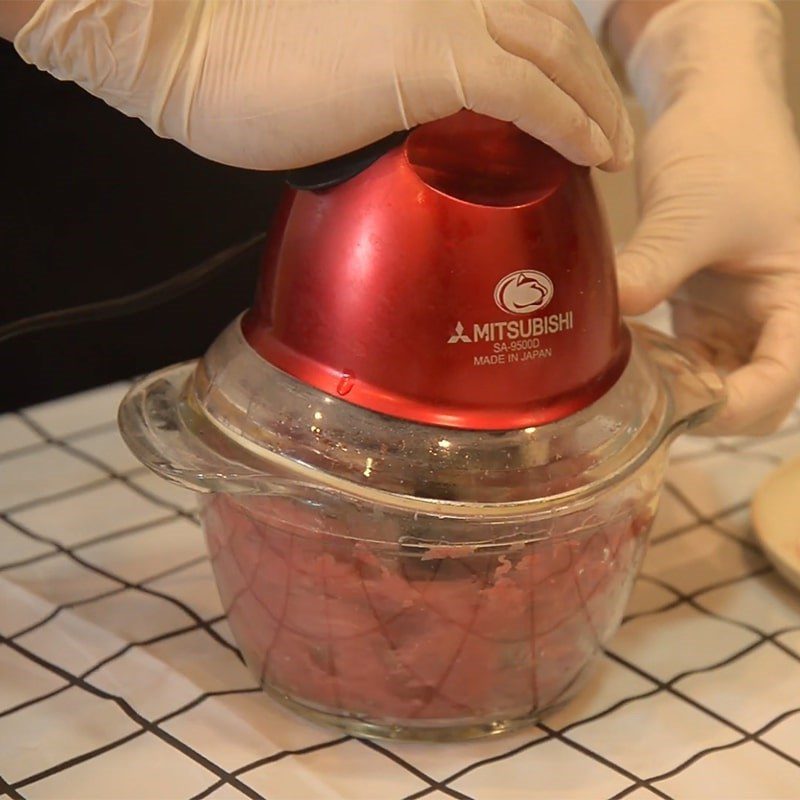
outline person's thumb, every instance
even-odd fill
[[[617,257],[617,273],[622,314],[634,316],[648,312],[668,297],[692,274],[702,268],[701,248],[689,219],[674,209],[665,208],[645,213],[633,236]]]

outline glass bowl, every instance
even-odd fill
[[[216,581],[234,636],[249,668],[267,693],[304,715],[361,736],[451,741],[502,732],[530,723],[570,698],[619,624],[645,549],[663,480],[669,443],[675,435],[709,417],[724,399],[720,381],[708,366],[666,336],[632,325],[633,356],[614,387],[584,411],[549,425],[502,432],[451,430],[387,417],[328,396],[267,364],[245,343],[237,320],[200,360],[155,373],[134,386],[120,408],[120,429],[133,452],[159,475],[200,492],[200,514]]]
[[[218,493],[202,496],[201,515],[214,574],[233,634],[252,673],[269,693],[304,714],[359,735],[425,739],[457,739],[504,731],[530,722],[570,697],[598,652],[619,625],[644,549],[662,475],[663,459],[655,457],[590,508],[551,517],[530,516],[481,522],[356,504],[311,486],[280,486],[272,493],[245,495]],[[432,546],[430,539],[449,543]]]

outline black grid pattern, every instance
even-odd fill
[[[584,796],[622,798],[641,790],[652,796],[670,798],[670,779],[683,775],[712,754],[753,745],[793,772],[795,786],[800,786],[800,751],[775,743],[771,733],[800,714],[800,693],[786,693],[783,704],[769,720],[745,724],[686,686],[687,680],[706,674],[717,675],[768,648],[786,659],[800,685],[800,627],[800,601],[787,592],[779,597],[784,625],[759,625],[710,601],[720,592],[734,594],[753,584],[773,588],[780,583],[739,520],[747,499],[729,497],[717,486],[713,514],[700,508],[684,487],[710,463],[735,462],[737,470],[752,471],[752,489],[762,471],[800,448],[800,414],[796,413],[782,431],[768,440],[692,443],[676,451],[661,513],[638,586],[644,601],[638,609],[636,595],[620,634],[609,646],[599,684],[617,681],[617,695],[600,707],[585,708],[577,701],[533,729],[509,737],[440,750],[435,770],[417,745],[363,742],[306,724],[269,706],[240,663],[220,613],[208,616],[169,584],[205,561],[199,531],[197,552],[175,564],[168,535],[161,542],[165,557],[154,562],[143,580],[126,578],[125,544],[177,520],[197,525],[187,506],[141,487],[142,468],[114,469],[88,445],[99,434],[114,435],[114,404],[94,392],[85,409],[92,426],[55,436],[47,421],[58,418],[58,405],[14,415],[38,440],[4,453],[0,427],[0,470],[14,470],[15,459],[59,452],[92,467],[96,475],[82,484],[20,502],[5,498],[0,519],[16,535],[43,548],[38,553],[0,561],[0,583],[41,595],[42,613],[14,627],[12,608],[0,620],[0,651],[50,679],[46,689],[6,703],[0,692],[0,731],[33,710],[44,714],[52,700],[71,691],[114,705],[126,718],[127,732],[56,759],[44,748],[41,763],[20,774],[16,764],[4,764],[0,747],[0,795],[26,797],[26,787],[37,785],[36,795],[57,797],[73,776],[137,741],[151,736],[190,767],[185,785],[158,788],[152,796],[205,798],[224,788],[226,797],[313,796],[314,779],[345,798],[348,779],[354,787],[367,773],[380,775],[380,798],[491,798],[505,795],[485,788],[493,779],[500,788],[519,762],[534,765],[526,783],[540,779],[539,796],[558,796],[557,777],[542,769],[548,747],[575,770],[569,779],[580,782],[582,765],[600,771],[610,789],[600,791],[594,778],[586,783]],[[122,594],[143,595],[176,613],[183,623],[147,636],[129,638],[82,670],[70,669],[49,653],[42,654],[35,636]],[[195,686],[192,698],[162,713],[144,713],[136,695],[96,679],[131,656],[148,658],[165,646],[178,655],[189,636],[202,657],[228,657],[223,687],[193,674],[184,679]],[[141,524],[86,531],[77,544],[63,544],[52,529],[40,530],[23,520],[54,502],[79,504],[87,492],[107,484],[117,484],[154,509],[153,518]],[[262,756],[243,748],[240,764],[230,752],[218,761],[204,744],[204,733],[214,740],[216,733],[201,720],[191,736],[181,737],[182,723],[211,703],[250,695],[260,709],[271,708],[287,744],[277,747],[268,731],[261,742]],[[696,737],[692,725],[673,733],[683,748],[653,754],[645,766],[635,767],[593,732],[625,724],[620,715],[651,702],[668,702],[682,713],[698,715],[712,733]],[[721,625],[729,639],[706,642],[687,669],[678,660],[668,678],[625,648],[627,626],[657,624],[675,613],[689,615],[686,619]],[[30,572],[55,563],[56,580],[60,567],[77,569],[102,581],[102,591],[52,602],[47,589],[31,585]],[[685,547],[687,554],[700,536],[718,543],[724,559],[690,558],[676,565],[660,561],[660,553]],[[311,777],[298,788],[285,789],[287,769]],[[753,692],[776,675],[750,685],[743,676],[738,692]],[[200,592],[211,596],[216,592],[209,577]],[[632,689],[613,670],[636,677]],[[180,674],[182,661],[169,658],[168,665]],[[647,731],[631,728],[630,737],[647,738]],[[690,591],[684,588],[689,570],[695,573]],[[94,554],[100,545],[106,553],[100,564]],[[682,635],[665,628],[661,639]]]

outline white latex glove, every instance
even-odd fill
[[[603,31],[604,25],[612,8],[617,0],[574,0],[577,7],[594,37],[599,40],[603,40]]]
[[[774,429],[789,412],[800,390],[800,154],[785,96],[782,75],[782,32],[780,12],[768,0],[679,0],[651,18],[626,64],[630,79],[651,123],[639,156],[639,186],[642,220],[618,262],[623,312],[639,315],[672,295],[675,333],[694,342],[725,374],[730,399],[723,414],[706,431],[710,433],[764,433]]]
[[[570,0],[191,0],[44,0],[41,7],[13,41],[21,57],[63,80],[72,80],[129,116],[139,117],[160,136],[173,138],[199,154],[224,163],[258,169],[286,169],[315,163],[359,148],[390,133],[445,116],[464,108],[512,122],[578,163],[618,168],[630,161],[633,137],[620,94],[599,50]]]

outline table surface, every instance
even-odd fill
[[[369,743],[305,723],[260,694],[232,645],[193,512],[193,495],[148,474],[125,449],[114,423],[116,407],[127,386],[122,383],[0,417],[0,795],[35,799],[190,798],[341,798],[370,800],[472,798],[476,800],[598,798],[800,798],[800,595],[781,581],[763,558],[751,535],[747,502],[758,482],[783,459],[800,453],[800,412],[777,434],[765,440],[681,440],[677,444],[648,554],[621,627],[584,693],[541,725],[509,736],[456,745]]]

